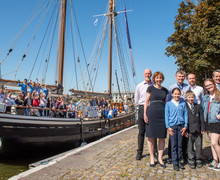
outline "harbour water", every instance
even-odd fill
[[[34,146],[17,144],[6,148],[10,148],[5,152],[0,154],[0,180],[6,180],[11,177],[29,169],[29,164],[40,161],[47,158],[61,153],[67,151],[76,147],[75,145],[71,145],[51,146]]]

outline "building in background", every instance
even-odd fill
[[[134,93],[136,92],[122,92],[121,91],[121,96],[120,95],[119,92],[112,92],[112,102],[123,102],[123,100],[122,100],[123,97],[124,99],[124,102],[127,102],[129,100],[133,101],[134,99]],[[122,96],[122,97],[121,99],[121,97]]]

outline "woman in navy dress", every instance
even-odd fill
[[[144,107],[144,119],[146,123],[146,137],[148,137],[148,146],[150,154],[150,166],[153,167],[155,166],[154,155],[154,138],[159,138],[158,149],[158,159],[160,166],[165,168],[166,167],[162,159],[165,144],[165,140],[167,132],[165,124],[165,105],[166,99],[168,92],[168,90],[161,85],[164,80],[164,76],[162,72],[155,72],[152,79],[154,83],[154,85],[149,87],[147,91],[146,99]]]

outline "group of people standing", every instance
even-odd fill
[[[177,82],[170,86],[169,90],[162,86],[164,80],[164,76],[162,72],[155,72],[152,78],[152,73],[150,69],[146,69],[144,72],[144,81],[137,85],[135,93],[135,104],[139,107],[138,116],[138,126],[139,130],[138,139],[138,147],[136,159],[141,160],[143,156],[144,139],[146,135],[150,156],[150,167],[156,167],[155,158],[155,147],[158,147],[158,164],[165,169],[166,165],[162,158],[165,145],[165,140],[168,130],[169,136],[167,164],[172,162],[174,170],[184,169],[184,165],[188,164],[192,169],[202,167],[202,134],[207,133],[210,139],[213,159],[208,168],[220,171],[220,145],[219,147],[220,132],[220,70],[214,70],[212,78],[209,78],[204,81],[204,89],[200,86],[196,85],[196,78],[195,74],[191,73],[187,75],[187,80],[189,84],[184,83],[186,75],[184,71],[178,70],[175,75]],[[156,144],[158,138],[158,146]],[[195,152],[194,146],[197,148]]]

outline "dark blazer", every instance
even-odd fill
[[[187,102],[186,103],[187,110],[188,116],[188,131],[189,133],[193,133],[197,132],[200,133],[200,132],[205,130],[204,119],[203,113],[202,106],[199,104],[194,103],[194,114],[192,114],[191,110]]]

